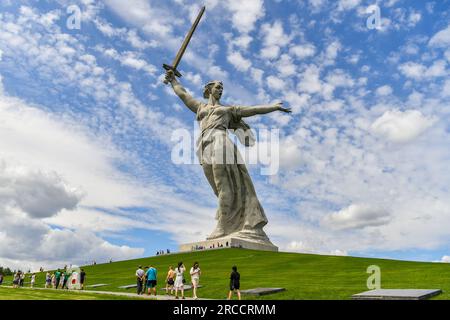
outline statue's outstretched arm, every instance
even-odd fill
[[[166,80],[170,82],[174,91],[177,95],[183,102],[192,112],[197,113],[197,110],[201,103],[192,97],[187,91],[176,79],[173,73],[173,71],[169,70],[166,74]]]
[[[276,111],[280,111],[288,113],[292,113],[290,108],[284,108],[282,102],[281,102],[270,105],[260,105],[256,106],[242,107],[240,109],[242,118],[243,117],[248,117],[253,116],[259,114],[264,114]]]

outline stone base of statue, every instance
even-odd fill
[[[180,252],[185,252],[203,250],[209,249],[228,248],[242,248],[254,250],[271,251],[278,251],[278,247],[272,244],[268,238],[269,237],[255,237],[255,236],[240,232],[232,234],[223,237],[190,243],[182,244],[178,247]]]

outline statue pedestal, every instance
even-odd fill
[[[208,240],[195,242],[192,243],[182,244],[178,247],[180,252],[186,252],[203,250],[225,248],[242,248],[255,250],[270,251],[278,251],[278,248],[269,241],[265,241],[248,239],[244,239],[233,236],[226,236],[226,237]]]

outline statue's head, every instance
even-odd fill
[[[221,81],[215,80],[213,81],[211,81],[205,85],[203,93],[203,95],[205,99],[209,99],[210,95],[212,95],[216,100],[220,100],[223,90],[223,84]]]

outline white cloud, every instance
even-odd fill
[[[391,87],[389,85],[385,85],[376,89],[376,94],[380,96],[386,96],[391,95],[393,91]]]
[[[419,79],[423,77],[427,68],[423,65],[418,63],[412,62],[408,62],[399,66],[399,70],[406,76],[410,78]]]
[[[437,47],[441,47],[445,48],[449,46],[450,46],[450,24],[447,28],[442,30],[438,32],[430,39],[429,44],[430,46]]]
[[[54,215],[62,209],[74,209],[81,199],[82,193],[78,190],[67,185],[56,172],[31,171],[25,167],[14,167],[8,166],[4,161],[0,161],[0,201],[5,205],[16,207],[27,213],[32,217],[41,218],[48,217]]]
[[[263,37],[263,47],[261,50],[261,56],[264,58],[273,59],[279,56],[280,50],[290,42],[292,36],[285,34],[283,26],[281,20],[277,20],[272,24],[268,23],[262,24],[260,32]]]
[[[360,4],[361,0],[339,0],[338,5],[338,10],[344,10],[342,11],[349,10],[350,10],[356,7]]]
[[[297,45],[290,48],[290,53],[300,59],[304,59],[312,56],[315,54],[316,50],[315,46],[312,44],[303,44],[301,45]]]
[[[427,117],[417,110],[411,110],[403,111],[394,110],[390,111],[386,111],[382,116],[375,120],[371,127],[372,131],[387,138],[388,140],[400,143],[409,142],[421,134],[432,125],[436,120],[432,117]]]
[[[253,30],[257,21],[264,16],[265,12],[263,0],[248,0],[244,1],[238,0],[231,0],[226,3],[225,7],[230,10],[232,14],[231,18],[233,25],[239,32],[243,33],[247,33]]]
[[[227,55],[227,60],[239,71],[245,72],[246,71],[251,67],[251,61],[243,57],[241,53],[237,51],[233,51]]]
[[[286,86],[285,82],[281,79],[275,76],[274,76],[270,75],[272,76],[267,77],[266,81],[269,88],[274,90],[279,91],[283,90]]]
[[[306,69],[301,75],[301,80],[298,85],[298,89],[305,92],[310,93],[317,93],[321,91],[322,85],[320,79],[320,71],[318,67],[314,65],[309,65]]]
[[[106,21],[97,18],[93,21],[98,30],[108,37],[117,37],[124,41],[128,42],[130,44],[135,48],[141,50],[157,46],[158,42],[154,39],[150,41],[145,40],[140,37],[135,29],[120,28],[116,28]]]
[[[450,263],[450,256],[445,255],[441,258],[441,262],[446,263]]]
[[[330,228],[340,230],[353,229],[357,229],[374,226],[379,226],[387,224],[391,219],[390,214],[383,209],[363,204],[353,204],[337,212],[332,213],[324,218],[323,223]]]
[[[444,76],[448,74],[446,67],[447,64],[445,60],[436,60],[428,69],[425,65],[418,63],[413,62],[409,62],[402,64],[398,67],[401,73],[407,77],[417,80],[421,80],[429,78],[440,77]]]
[[[164,11],[145,0],[133,0],[132,3],[119,0],[106,0],[105,3],[110,9],[118,15],[128,21],[132,21],[136,25],[140,25],[142,30],[147,33],[160,37],[160,39],[168,38],[169,39],[172,32],[172,25],[173,17],[168,12]]]
[[[297,67],[293,62],[290,56],[284,53],[276,64],[276,67],[279,72],[281,77],[285,78],[290,77],[295,74],[296,74],[297,70]]]
[[[289,104],[289,105],[292,109],[293,114],[299,113],[304,107],[306,107],[311,97],[310,95],[306,94],[299,94],[293,91],[289,91],[285,94],[284,98]]]
[[[121,65],[146,72],[150,75],[155,76],[157,69],[154,65],[148,63],[144,60],[138,57],[137,53],[129,51],[122,53],[117,52],[116,50],[112,48],[106,49],[100,46],[99,45],[96,49],[100,52],[104,53],[107,56],[115,60],[119,61]]]
[[[349,74],[340,69],[336,69],[329,73],[326,77],[326,81],[331,85],[335,87],[353,87],[354,85],[354,81]]]

